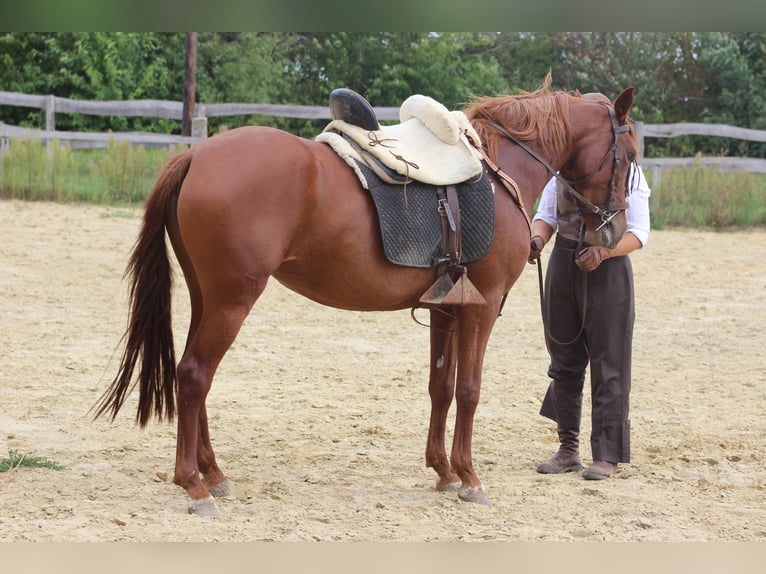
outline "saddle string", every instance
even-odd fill
[[[387,143],[388,142],[397,142],[398,140],[394,138],[380,138],[377,133],[373,131],[369,131],[367,135],[369,140],[367,145],[370,147],[374,147],[378,145],[382,147],[393,147],[395,146]]]

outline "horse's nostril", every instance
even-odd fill
[[[614,236],[613,233],[613,228],[611,223],[604,227],[602,234],[603,240],[604,245],[611,247],[613,247],[612,242]]]

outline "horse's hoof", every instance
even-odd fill
[[[190,499],[188,503],[188,510],[189,514],[194,514],[201,517],[215,517],[219,515],[219,512],[215,500],[212,495],[203,499]]]
[[[233,492],[233,487],[231,482],[227,478],[221,482],[213,486],[208,488],[211,495],[216,498],[220,498],[230,496],[232,496]]]
[[[476,487],[466,487],[461,489],[458,494],[459,498],[464,501],[476,503],[488,506],[491,506],[491,502],[485,490],[483,485]]]
[[[463,483],[459,480],[456,481],[450,482],[442,484],[440,481],[437,481],[436,486],[436,491],[447,492],[455,492],[459,490]]]

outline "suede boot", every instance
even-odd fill
[[[536,469],[538,473],[549,474],[557,474],[569,472],[575,472],[582,469],[582,464],[579,455],[579,429],[567,428],[557,428],[560,444],[559,450],[549,459],[539,464]]]
[[[554,380],[549,386],[541,408],[540,414],[557,422],[557,429],[560,445],[559,450],[549,459],[540,463],[536,468],[537,472],[545,474],[557,474],[582,470],[582,465],[579,455],[579,431],[581,418],[582,396],[581,388],[577,385],[558,383]]]

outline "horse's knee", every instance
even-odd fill
[[[480,394],[480,389],[478,384],[467,382],[469,381],[463,381],[461,385],[460,383],[456,386],[455,399],[459,407],[474,410],[478,406]]]

